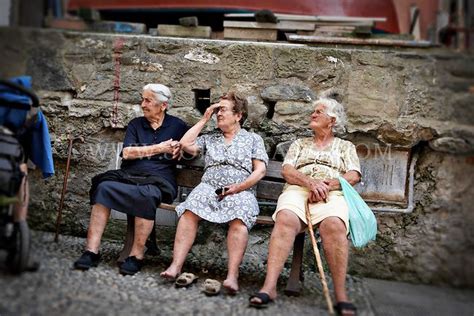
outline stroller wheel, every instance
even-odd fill
[[[7,265],[12,273],[20,273],[28,269],[29,256],[30,246],[30,233],[29,228],[27,222],[25,220],[15,223],[13,236],[12,241],[13,244],[7,257]]]

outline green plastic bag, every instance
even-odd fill
[[[372,211],[354,188],[344,179],[344,178],[340,177],[338,179],[340,182],[344,196],[349,208],[349,230],[351,239],[354,246],[359,248],[363,247],[372,240],[375,240],[377,231],[377,221]]]

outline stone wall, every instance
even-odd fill
[[[33,84],[41,99],[42,108],[48,119],[53,145],[56,175],[44,182],[37,172],[33,172],[30,223],[36,229],[53,230],[63,179],[67,154],[67,135],[83,136],[86,142],[74,144],[73,155],[61,231],[68,234],[85,236],[89,217],[88,191],[91,176],[112,167],[116,143],[122,140],[127,122],[140,114],[140,92],[144,83],[157,82],[170,86],[175,96],[172,112],[192,125],[201,115],[195,107],[195,89],[209,89],[213,101],[229,89],[239,90],[246,95],[250,105],[250,116],[246,126],[263,136],[269,156],[275,155],[277,144],[311,134],[306,125],[312,109],[310,101],[317,95],[332,88],[339,92],[339,97],[346,106],[349,121],[347,138],[402,148],[410,148],[419,155],[415,173],[415,209],[411,214],[377,213],[379,228],[377,241],[366,248],[352,251],[349,272],[367,276],[419,282],[474,286],[474,214],[473,210],[474,146],[474,57],[437,49],[403,49],[380,47],[323,46],[319,47],[284,43],[259,43],[77,33],[46,30],[1,28],[0,33],[0,73],[2,77],[26,74],[33,76]],[[223,246],[224,230],[209,230],[210,225],[204,225],[189,260],[193,264],[225,270],[225,256],[210,257],[208,249],[216,244]],[[244,267],[250,271],[263,271],[269,228],[256,228],[252,233]],[[174,229],[163,229],[159,233],[164,258],[169,259]],[[107,237],[123,236],[123,223],[114,222],[107,228]]]

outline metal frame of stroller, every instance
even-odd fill
[[[21,191],[18,189],[14,196],[7,197],[3,196],[3,205],[0,204],[0,250],[7,250],[6,265],[11,272],[16,273],[20,273],[27,270],[33,270],[30,260],[30,231],[26,219],[15,222],[14,220],[16,211],[14,197]],[[12,82],[0,79],[0,84],[27,96],[31,99],[32,105],[27,105],[0,99],[0,106],[26,110],[30,110],[39,106],[39,102],[38,98],[31,90]],[[11,131],[13,138],[17,140],[19,135]],[[5,155],[5,149],[0,148],[0,155]],[[19,166],[12,165],[14,168]],[[7,202],[8,199],[13,201]]]

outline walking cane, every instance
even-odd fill
[[[331,298],[330,298],[328,286],[326,280],[324,271],[320,255],[314,234],[313,228],[311,222],[311,216],[309,208],[309,202],[305,202],[305,210],[307,222],[313,249],[315,255],[316,261],[322,284],[323,289],[323,293],[325,297],[328,306],[329,314],[334,314],[334,311]]]
[[[66,166],[66,171],[64,176],[63,185],[57,217],[56,224],[56,229],[54,241],[58,243],[59,227],[61,222],[62,216],[62,211],[64,202],[64,198],[67,188],[67,182],[69,173],[71,156],[72,154],[72,147],[73,143],[76,139],[82,142],[84,142],[84,138],[82,137],[73,137],[69,135],[68,138],[69,142],[68,149],[68,154]]]

